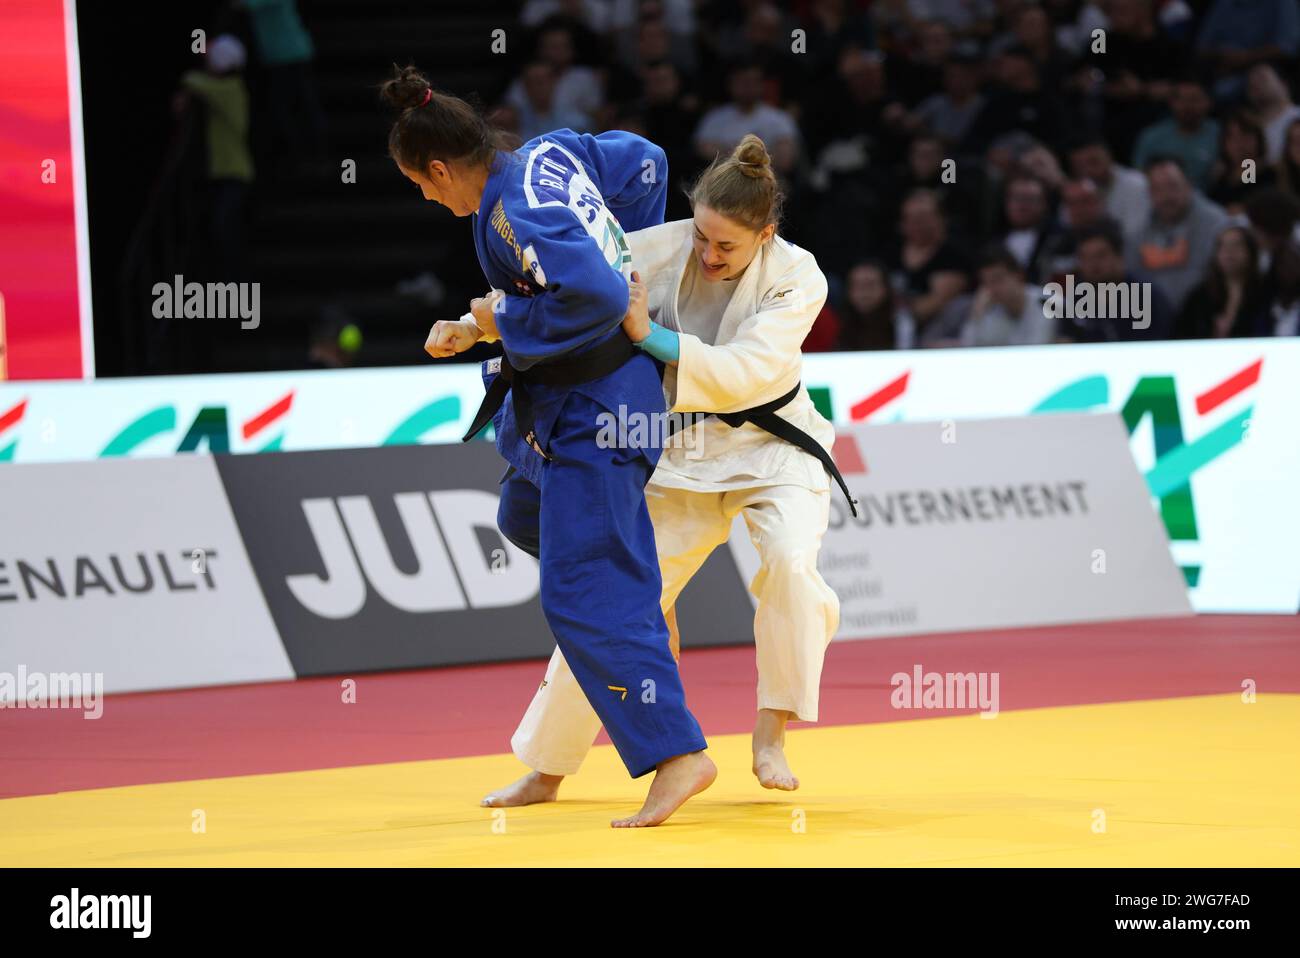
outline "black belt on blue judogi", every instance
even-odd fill
[[[515,369],[504,354],[500,359],[500,372],[492,382],[463,440],[468,441],[478,434],[490,421],[503,404],[507,392],[511,393],[517,428],[521,437],[549,460],[550,456],[536,445],[535,423],[532,403],[527,388],[528,384],[563,386],[577,385],[602,378],[617,370],[638,352],[627,335],[621,331],[594,347],[577,354],[566,354],[559,358],[539,363],[524,370]]]
[[[602,378],[617,370],[639,351],[625,334],[621,332],[586,352],[537,364],[525,370],[514,369],[505,355],[500,358],[500,372],[488,388],[483,401],[462,441],[469,441],[486,426],[503,404],[507,393],[511,393],[517,428],[522,438],[549,460],[550,456],[536,445],[535,425],[532,404],[526,388],[529,383],[562,386],[576,385]],[[692,424],[710,416],[715,416],[733,429],[751,423],[779,439],[791,443],[818,459],[843,492],[853,516],[857,516],[856,504],[834,460],[821,444],[803,430],[777,415],[776,411],[786,405],[799,394],[801,382],[784,395],[765,404],[730,413],[693,412],[682,413],[670,420],[668,434],[672,436],[684,423],[685,417],[691,417]]]
[[[830,453],[808,433],[777,415],[776,411],[795,399],[801,388],[801,381],[784,395],[768,403],[731,413],[688,412],[677,414],[683,417],[691,417],[691,424],[709,416],[714,416],[733,428],[738,428],[747,423],[751,423],[777,438],[795,445],[820,461],[829,475],[836,481],[845,496],[853,516],[857,516],[856,501],[851,495],[843,478]],[[670,426],[670,434],[675,431],[680,421],[675,419]]]

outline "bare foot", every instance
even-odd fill
[[[773,745],[755,750],[752,770],[761,785],[765,788],[792,791],[799,787],[799,782],[789,768],[782,746]]]
[[[798,789],[799,781],[790,770],[784,751],[785,725],[793,714],[787,711],[760,708],[752,738],[753,762],[752,771],[764,788],[790,791]]]
[[[558,793],[558,787],[565,776],[549,775],[535,771],[532,771],[504,788],[492,792],[481,801],[481,806],[494,808],[523,806],[533,804],[555,801]]]
[[[688,799],[709,787],[716,780],[717,770],[715,765],[703,751],[699,751],[675,757],[659,765],[643,806],[638,813],[630,817],[612,821],[611,826],[617,828],[656,827],[669,818]]]

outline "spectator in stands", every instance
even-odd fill
[[[1207,196],[1233,214],[1241,210],[1249,194],[1257,188],[1273,186],[1276,175],[1264,159],[1266,149],[1263,131],[1251,113],[1240,110],[1232,114],[1224,123],[1220,155]]]
[[[518,132],[524,141],[557,129],[570,128],[578,132],[590,132],[592,128],[591,118],[579,111],[565,108],[556,103],[557,75],[550,63],[536,59],[525,67],[520,77],[524,96],[522,105],[516,106],[518,119]]]
[[[1074,283],[1091,283],[1094,293],[1094,308],[1079,316],[1080,310],[1062,310],[1062,315],[1056,316],[1058,342],[1097,342],[1166,339],[1172,331],[1175,312],[1157,284],[1144,282],[1125,269],[1124,240],[1119,226],[1111,220],[1081,231],[1078,238],[1078,271]],[[1142,330],[1133,327],[1139,320],[1134,305],[1136,297],[1146,296],[1148,326]],[[1104,293],[1116,284],[1126,284],[1128,298],[1119,300],[1120,310],[1111,310],[1112,299]]]
[[[1001,237],[1000,248],[1009,253],[1017,263],[1022,274],[1031,282],[1042,282],[1047,268],[1043,262],[1044,253],[1055,241],[1058,230],[1053,220],[1049,195],[1043,182],[1033,177],[1018,175],[1007,182],[1004,194],[1004,215],[1005,229]]]
[[[1280,160],[1286,130],[1294,119],[1300,116],[1300,107],[1292,101],[1289,89],[1271,64],[1261,63],[1252,68],[1248,76],[1247,99],[1263,130],[1266,152],[1260,161],[1261,165],[1274,165]]]
[[[802,190],[797,183],[791,194],[786,235],[807,237],[794,241],[817,247],[819,261],[827,272],[839,276],[865,256],[887,256],[892,252],[897,214],[897,192],[890,180],[896,156],[900,156],[906,141],[884,122],[884,78],[880,56],[848,48],[841,55],[841,79],[820,109],[815,108],[804,125],[810,143],[816,140],[816,161]]]
[[[1178,156],[1192,184],[1203,191],[1209,187],[1219,149],[1219,125],[1210,115],[1211,99],[1202,85],[1194,79],[1182,79],[1175,85],[1170,101],[1171,116],[1144,129],[1138,138],[1133,157],[1133,165],[1141,170],[1154,155]]]
[[[992,32],[995,16],[995,7],[991,0],[906,0],[907,11],[913,23],[929,20],[942,21],[950,27],[954,34],[962,37],[987,38]]]
[[[500,129],[516,137],[522,143],[524,139],[520,135],[520,119],[518,111],[512,106],[503,102],[495,105],[487,112],[487,118],[493,127]]]
[[[1044,281],[1062,282],[1066,274],[1077,271],[1077,242],[1081,231],[1098,225],[1104,221],[1114,223],[1105,213],[1100,190],[1091,180],[1083,178],[1064,181],[1061,191],[1060,217],[1062,229],[1054,233],[1046,244],[1042,254]]]
[[[941,90],[944,65],[954,53],[953,32],[949,25],[939,20],[924,20],[917,24],[917,45],[908,57],[892,61],[890,67],[891,85],[898,96],[905,104],[914,105]]]
[[[1081,275],[1080,237],[1090,235],[1094,264],[1111,250],[1096,232],[1120,225],[1130,277],[1151,279],[1181,301],[1176,335],[1198,336],[1252,328],[1259,301],[1267,311],[1259,329],[1286,332],[1300,322],[1300,154],[1297,0],[609,0],[525,0],[519,19],[501,18],[518,71],[492,117],[524,138],[563,125],[597,132],[613,127],[642,131],[669,155],[668,219],[690,215],[682,188],[712,156],[751,130],[765,137],[790,195],[784,235],[816,252],[831,282],[830,304],[810,334],[810,351],[834,338],[841,348],[887,348],[999,340],[966,319],[980,293],[1016,279],[994,263],[972,275],[970,255],[991,245],[1003,245],[1033,286]],[[252,39],[268,74],[250,68],[254,128],[249,135],[259,176],[268,176],[279,157],[314,149],[315,90],[294,93],[294,84],[309,83],[315,51],[292,0],[246,0]],[[242,221],[246,180],[215,176],[213,259],[237,259],[243,238],[228,225]],[[350,84],[343,15],[326,3],[312,9],[331,39],[332,88]],[[453,269],[400,286],[420,296],[471,296]],[[209,168],[229,169],[231,128],[209,114]],[[1216,237],[1214,204],[1248,214],[1253,245],[1236,229]],[[1152,209],[1146,168],[1169,186],[1171,214]],[[1176,173],[1152,163],[1166,155],[1178,159],[1189,185],[1184,209]],[[1096,323],[1078,334],[1096,339],[1140,338]],[[1260,283],[1251,285],[1234,273],[1243,260],[1258,262]],[[468,26],[467,14],[447,11],[447,21]],[[389,355],[380,343],[370,343],[369,357]],[[222,109],[192,90],[195,105]],[[493,66],[481,79],[504,79]],[[280,117],[261,129],[270,108]]]
[[[1128,258],[1131,271],[1151,280],[1164,294],[1175,312],[1181,308],[1189,292],[1201,279],[1213,255],[1215,239],[1227,220],[1224,210],[1193,190],[1176,158],[1158,157],[1151,160],[1146,168],[1151,200],[1151,211],[1147,224],[1133,239]]]
[[[589,30],[595,33],[603,33],[611,28],[609,5],[605,0],[527,0],[519,16],[520,21],[526,28],[536,28],[544,22],[558,15],[572,18],[579,21]]]
[[[264,69],[270,126],[268,154],[275,158],[274,173],[277,180],[289,176],[302,158],[320,156],[325,147],[326,121],[317,90],[312,67],[315,51],[312,40],[299,16],[295,0],[240,0],[250,13],[250,24],[259,60]]]
[[[1011,30],[994,39],[988,51],[994,55],[1013,46],[1019,45],[1029,52],[1037,66],[1046,86],[1054,90],[1059,90],[1071,64],[1071,57],[1058,43],[1048,11],[1042,5],[1024,0],[1017,0],[1008,18]]]
[[[1241,75],[1257,64],[1296,55],[1300,37],[1300,29],[1295,0],[1214,0],[1202,23],[1197,41],[1197,51],[1214,73],[1216,80],[1216,98],[1223,99],[1237,96],[1241,88]]]
[[[802,348],[803,352],[828,352],[837,349],[840,338],[840,319],[837,311],[827,299],[815,319],[813,325],[804,341]]]
[[[1281,336],[1293,336],[1300,335],[1300,281],[1294,273],[1290,278],[1290,282],[1274,286],[1275,292],[1271,307],[1270,324],[1266,325],[1264,335]],[[1300,255],[1295,259],[1300,260]]]
[[[538,33],[536,47],[536,59],[549,64],[554,71],[555,81],[552,109],[566,115],[575,113],[594,118],[599,114],[604,104],[604,87],[602,77],[590,67],[576,63],[576,39],[571,25],[566,21],[554,19],[546,22]],[[522,76],[515,79],[504,95],[504,100],[523,117],[529,111],[528,98]]]
[[[986,100],[979,92],[979,64],[973,57],[960,55],[946,61],[943,70],[942,90],[924,99],[909,116],[907,122],[908,128],[912,130],[922,129],[953,144],[962,144],[984,105]]]
[[[793,118],[786,111],[762,102],[763,76],[758,66],[752,62],[742,61],[732,65],[728,75],[730,101],[705,113],[695,132],[695,146],[699,158],[708,162],[721,152],[731,151],[746,133],[754,133],[764,140],[773,159],[773,166],[782,176],[792,173],[799,151],[799,133]]]
[[[1278,189],[1263,189],[1251,195],[1245,206],[1252,233],[1260,248],[1260,268],[1264,275],[1270,302],[1271,316],[1264,335],[1300,335],[1300,200]]]
[[[1295,119],[1287,128],[1282,156],[1276,168],[1277,182],[1280,187],[1292,196],[1300,196],[1300,119]]]
[[[791,48],[791,36],[796,23],[788,18],[777,5],[766,0],[760,0],[751,4],[742,22],[721,31],[717,39],[718,53],[724,62],[746,61],[757,65],[770,89],[769,98],[775,102],[784,102],[797,99],[802,93],[802,81],[806,75],[803,64],[799,60],[801,54],[795,54]]]
[[[818,157],[831,144],[856,143],[859,150],[869,154],[869,162],[882,169],[892,166],[905,156],[907,144],[906,111],[887,97],[883,58],[877,52],[846,48],[840,56],[837,80],[828,91],[817,91],[802,105],[800,133],[811,157]],[[868,166],[868,156],[863,156],[861,166]],[[892,117],[898,112],[897,123]]]
[[[869,17],[853,9],[848,0],[813,0],[811,10],[803,24],[806,34],[806,51],[801,57],[808,76],[806,86],[813,90],[823,90],[834,85],[841,55],[846,49],[867,50],[877,46]]]
[[[855,351],[912,348],[912,320],[891,286],[887,269],[879,260],[868,260],[856,264],[849,270],[846,278],[844,302],[838,310],[840,331],[838,349]]]
[[[945,212],[949,229],[954,238],[967,238],[975,236],[980,226],[980,201],[977,191],[983,181],[977,169],[967,168],[958,176],[952,148],[938,137],[923,133],[914,137],[909,144],[906,167],[897,175],[895,196],[900,199],[921,188],[933,190],[940,198]],[[901,203],[893,206],[892,218],[896,219]]]
[[[900,220],[901,241],[893,265],[892,285],[915,322],[919,336],[929,322],[945,307],[968,287],[968,262],[959,249],[948,240],[946,221],[937,194],[929,190],[917,190],[908,196],[903,205]]]
[[[695,152],[691,137],[700,117],[699,99],[695,94],[684,89],[681,77],[673,63],[665,60],[647,65],[643,72],[643,96],[640,107],[647,138],[664,148],[672,181],[668,190],[666,220],[691,217],[691,209],[684,186],[692,181],[705,165]]]
[[[648,18],[664,20],[675,35],[690,40],[697,33],[695,6],[694,0],[603,0],[608,10],[605,30],[622,31],[634,27],[637,22]]]
[[[1102,190],[1106,214],[1121,224],[1127,237],[1143,229],[1149,216],[1150,202],[1148,183],[1142,172],[1116,164],[1104,138],[1094,135],[1077,139],[1069,151],[1069,163],[1074,177],[1088,177]]]
[[[1111,0],[1104,6],[1110,24],[1105,28],[1105,50],[1090,47],[1084,61],[1088,69],[1099,71],[1104,78],[1101,90],[1107,139],[1118,156],[1131,156],[1139,131],[1160,119],[1171,90],[1171,79],[1184,73],[1187,58],[1184,47],[1169,38],[1160,28],[1154,16],[1152,0]]]
[[[624,99],[636,99],[634,85],[648,64],[665,62],[672,63],[682,78],[692,78],[696,69],[696,59],[689,35],[675,33],[663,17],[643,16],[633,29],[626,32],[620,44],[618,61],[613,72],[615,77],[611,82],[611,89]]]
[[[1043,293],[1041,287],[1027,281],[1025,270],[1017,257],[1004,247],[994,245],[984,251],[979,262],[977,287],[973,295],[967,298],[966,314],[961,330],[960,345],[967,346],[1037,345],[1051,343],[1055,334],[1055,324],[1043,308]]]
[[[972,148],[982,150],[992,143],[999,135],[1013,131],[1022,131],[1043,142],[1056,143],[1063,128],[1063,107],[1055,92],[1043,87],[1037,64],[1027,50],[1021,47],[1012,47],[998,56],[996,66],[997,82],[969,132],[967,139]]]
[[[868,7],[877,48],[889,52],[905,49],[912,39],[911,35],[913,18],[908,8],[908,0],[878,0]]]
[[[1009,175],[1028,176],[1039,180],[1051,194],[1059,191],[1066,181],[1066,176],[1054,153],[1040,143],[1031,143],[1017,156]]]
[[[249,149],[249,101],[243,75],[246,53],[242,44],[231,34],[216,36],[208,45],[205,57],[205,71],[188,71],[181,78],[181,88],[173,104],[178,113],[187,107],[192,96],[201,101],[205,109],[209,224],[209,268],[211,280],[243,280],[245,274],[244,231],[245,212],[249,190],[254,178],[253,162]]]
[[[1221,231],[1216,242],[1215,253],[1205,277],[1190,294],[1179,316],[1175,331],[1176,338],[1197,339],[1266,335],[1270,318],[1270,301],[1264,277],[1260,274],[1258,246],[1249,229],[1242,226],[1230,226]]]
[[[1267,273],[1274,264],[1275,256],[1287,246],[1300,223],[1300,199],[1277,189],[1263,189],[1249,197],[1245,206],[1245,212],[1260,251],[1260,271]]]
[[[1084,178],[1077,178],[1066,181],[1062,189],[1061,201],[1063,225],[1068,229],[1074,231],[1093,226],[1108,218],[1105,210],[1102,192],[1092,180]]]
[[[1104,31],[1108,25],[1108,20],[1102,9],[1101,0],[1084,0],[1073,13],[1074,20],[1070,21],[1058,8],[1056,15],[1058,20],[1057,35],[1062,45],[1067,52],[1075,56],[1081,56],[1089,52],[1095,41],[1094,31],[1099,29]],[[1067,7],[1073,7],[1074,3],[1067,1]],[[1054,2],[1053,6],[1060,7],[1059,3]]]

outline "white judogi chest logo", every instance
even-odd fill
[[[529,153],[524,180],[524,188],[530,207],[563,206],[571,210],[586,231],[598,244],[607,263],[618,272],[630,277],[632,265],[630,252],[623,230],[579,160],[557,142],[544,141]],[[534,250],[530,247],[525,252],[525,265],[543,286],[545,274]]]

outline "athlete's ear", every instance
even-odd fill
[[[432,182],[439,185],[444,184],[452,178],[451,170],[445,162],[440,160],[432,160],[429,164],[426,173],[427,178]]]
[[[760,244],[769,241],[775,233],[775,224],[767,224],[760,233],[760,237],[759,238]]]

